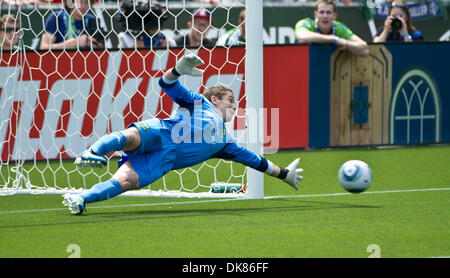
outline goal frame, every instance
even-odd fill
[[[246,109],[257,112],[256,116],[263,108],[263,20],[262,16],[263,12],[263,5],[262,1],[246,1],[245,7],[246,11],[246,28],[245,63],[245,77]],[[160,190],[154,191],[146,189],[125,192],[120,195],[138,197],[142,196],[161,197],[212,198],[225,198],[234,197],[243,198],[260,199],[264,197],[264,174],[251,168],[247,167],[246,171],[247,179],[247,190],[245,194],[200,192],[201,193],[189,192],[184,192],[173,190]],[[14,166],[10,164],[10,172],[15,174],[15,179],[10,182],[11,186],[4,187],[0,188],[0,196],[4,195],[21,194],[54,194],[79,193],[86,189],[82,188],[56,188],[49,186],[39,186],[33,185],[21,171],[24,161],[17,161]],[[258,116],[254,119],[250,119],[246,116],[246,125],[248,129],[251,124],[256,133],[246,132],[246,147],[257,155],[263,155],[264,149],[262,140],[263,136],[263,125],[258,122],[264,119]],[[98,12],[97,8],[92,10]],[[24,46],[20,51],[24,51]]]

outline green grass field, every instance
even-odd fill
[[[16,195],[0,197],[0,257],[67,257],[71,255],[79,255],[84,258],[94,257],[199,258],[209,257],[242,258],[348,258],[366,258],[372,255],[379,255],[384,258],[397,258],[450,256],[449,212],[450,208],[450,146],[432,146],[372,149],[346,149],[299,151],[285,151],[266,156],[279,165],[288,165],[295,157],[302,157],[301,165],[305,171],[300,191],[296,192],[279,180],[265,176],[265,200],[243,200],[131,197],[119,197],[106,201],[88,205],[86,214],[74,217],[61,204],[61,195]],[[366,193],[359,194],[346,194],[339,184],[337,178],[337,171],[341,164],[350,159],[364,160],[372,167],[374,181]],[[34,167],[41,170],[30,175],[66,183],[66,178],[59,167],[38,164]],[[102,171],[88,171],[79,178],[95,181],[98,177],[109,178]],[[9,170],[2,166],[2,174],[7,176]],[[65,161],[64,166],[70,169],[72,161]],[[71,248],[72,244],[79,246],[79,252]]]

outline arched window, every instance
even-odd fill
[[[392,98],[390,114],[390,144],[397,144],[431,143],[440,141],[440,126],[441,114],[439,93],[433,79],[424,71],[420,69],[414,69],[405,73],[398,83]]]

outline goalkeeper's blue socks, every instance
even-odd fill
[[[106,135],[102,137],[92,145],[90,149],[92,153],[97,154],[95,155],[103,156],[108,154],[113,151],[118,151],[123,149],[127,141],[125,136],[120,132],[113,132],[111,133]]]
[[[120,184],[117,180],[113,178],[109,180],[104,182],[98,183],[88,190],[80,194],[80,195],[85,201],[85,203],[89,203],[101,201],[109,199],[114,197],[122,193],[122,188]]]

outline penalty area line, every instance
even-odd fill
[[[378,194],[401,193],[414,192],[437,191],[446,191],[450,190],[450,188],[430,188],[428,189],[410,189],[400,190],[378,191],[374,191],[364,192],[359,194],[345,193],[314,194],[306,195],[296,195],[274,196],[269,196],[262,198],[265,200],[271,199],[288,198],[299,198],[322,197],[340,196],[349,195],[355,195]],[[243,200],[253,200],[249,198],[231,198],[229,199],[220,199],[189,201],[172,202],[156,203],[132,204],[118,205],[100,206],[96,206],[88,207],[88,209],[106,209],[110,208],[133,207],[143,207],[154,206],[173,205],[196,204],[204,203],[223,202]],[[62,208],[36,209],[27,210],[5,211],[0,211],[0,215],[3,214],[13,214],[24,213],[41,212],[45,212],[67,210],[67,208]]]

